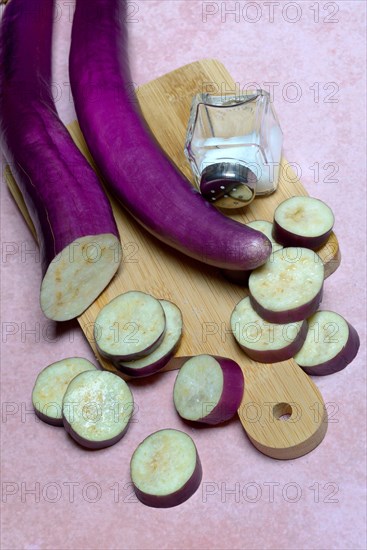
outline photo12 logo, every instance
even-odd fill
[[[73,21],[76,5],[74,0],[56,0],[54,3],[54,11],[53,18],[54,22],[62,20],[72,23]],[[135,1],[128,1],[126,4],[126,9],[125,14],[123,14],[124,19],[123,23],[138,23],[139,21],[138,14],[142,4]],[[39,13],[40,17],[42,17],[42,5],[41,7],[31,1],[25,3],[24,8],[28,10],[28,14],[35,11]],[[94,11],[95,17],[100,20],[101,16],[100,9],[95,9]],[[0,4],[5,4],[9,2],[9,0],[0,0]],[[122,9],[120,13],[123,13]]]
[[[203,81],[201,88],[203,94],[215,95],[223,100],[228,96],[240,97],[250,90],[263,90],[269,94],[269,100],[271,103],[283,100],[284,102],[294,104],[303,100],[311,100],[316,104],[322,103],[327,104],[332,104],[339,103],[340,99],[339,97],[340,87],[338,83],[334,81],[322,82],[316,81],[305,84],[291,80],[288,82],[272,81],[254,82],[234,82],[231,86],[226,82]]]
[[[306,487],[301,486],[298,482],[292,481],[287,483],[283,483],[276,481],[266,481],[262,482],[252,481],[244,483],[239,481],[233,482],[204,481],[202,485],[202,502],[206,503],[214,499],[224,504],[228,503],[231,504],[254,504],[260,501],[264,502],[273,503],[282,501],[288,503],[297,503],[303,500],[311,500],[315,503],[335,504],[339,502],[338,495],[340,488],[338,484],[334,482],[315,482],[311,485]]]
[[[204,24],[213,21],[224,23],[231,22],[252,24],[262,22],[274,23],[281,20],[289,24],[295,24],[302,20],[310,20],[317,24],[332,24],[339,23],[338,15],[340,10],[338,2],[319,2],[309,3],[299,2],[255,1],[237,1],[233,2],[223,1],[206,1],[202,3],[202,20]]]
[[[1,483],[1,499],[4,504],[16,502],[24,504],[36,504],[42,502],[51,503],[51,504],[62,501],[72,504],[81,502],[93,505],[100,501],[111,502],[115,504],[135,503],[139,502],[135,495],[133,484],[131,481],[124,481],[120,480],[105,484],[95,481],[58,480],[40,481],[28,481],[22,480],[12,481],[8,480]]]

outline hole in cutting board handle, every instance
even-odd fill
[[[292,414],[292,408],[290,404],[286,403],[279,403],[273,406],[273,416],[278,420],[285,421],[289,420]]]

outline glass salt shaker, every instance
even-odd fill
[[[283,137],[279,123],[268,92],[261,90],[247,91],[241,95],[217,96],[206,93],[197,95],[193,98],[185,145],[185,152],[195,177],[196,186],[208,201],[221,208],[240,208],[252,202],[256,195],[268,195],[276,190],[278,183]]]

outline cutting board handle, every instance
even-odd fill
[[[244,397],[238,412],[240,420],[249,438],[258,450],[271,457],[279,459],[291,459],[299,457],[313,450],[323,439],[327,430],[328,421],[326,408],[320,392],[309,376],[301,370],[292,359],[281,363],[256,365],[256,374],[248,369],[244,369],[247,374]]]

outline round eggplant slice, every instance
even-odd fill
[[[133,396],[125,381],[111,372],[95,370],[81,373],[71,381],[65,393],[62,407],[64,427],[74,440],[82,446],[92,449],[99,449],[113,445],[122,438],[126,431],[133,411]]]
[[[331,233],[334,223],[334,216],[330,208],[321,200],[305,196],[296,196],[282,202],[275,211],[274,215],[273,238],[284,246],[303,247],[310,248],[314,250],[321,247],[327,240]]]
[[[183,327],[182,315],[180,310],[174,303],[164,300],[159,300],[162,306],[165,314],[166,322],[166,328],[162,342],[151,354],[137,360],[128,362],[119,362],[117,366],[121,372],[132,377],[142,377],[151,375],[162,369],[174,355],[181,339]]]
[[[317,311],[322,298],[324,275],[324,264],[318,255],[310,249],[288,247],[274,253],[265,265],[253,271],[249,278],[249,286],[251,305],[261,318],[269,322],[282,324],[296,322],[305,319]]]
[[[309,375],[328,375],[339,371],[345,368],[356,356],[359,350],[360,342],[357,331],[340,315],[334,312],[328,311],[318,311],[308,320],[309,324],[309,330],[304,345],[294,357],[297,364]]]
[[[274,240],[272,235],[273,229],[273,223],[263,220],[256,220],[245,224],[245,225],[254,229],[264,234],[268,238],[271,243],[272,249],[272,253],[283,248],[283,246]],[[249,277],[252,271],[225,270],[222,270],[224,277],[231,282],[243,286],[247,286]]]
[[[172,429],[163,429],[148,436],[137,448],[132,457],[130,465],[131,477],[137,498],[145,505],[158,508],[166,508],[179,505],[191,497],[199,487],[202,477],[202,468],[195,444],[189,435],[181,431]]]
[[[93,371],[98,369],[93,364],[84,358],[76,357],[70,357],[51,364],[42,370],[37,377],[32,393],[32,402],[36,415],[45,422],[55,426],[63,426],[62,413],[62,403],[65,392],[71,380],[84,371]]]
[[[241,369],[237,363],[230,359],[216,356],[200,355],[191,358],[184,363],[177,376],[174,387],[173,396],[175,408],[182,418],[191,421],[212,424],[218,424],[232,418],[235,414],[242,400],[244,389],[244,377]]]
[[[148,294],[138,291],[131,291],[118,296],[107,304],[99,313],[95,321],[94,334],[96,344],[101,354],[115,364],[121,361],[131,361],[149,354],[157,348],[163,339],[166,323],[164,311],[160,301]]]
[[[272,363],[284,361],[293,357],[301,348],[305,340],[307,332],[307,321],[302,321],[286,324],[275,324],[264,321],[251,306],[250,298],[246,297],[237,304],[231,316],[231,329],[236,340],[240,346],[250,358],[256,361],[264,363]]]

